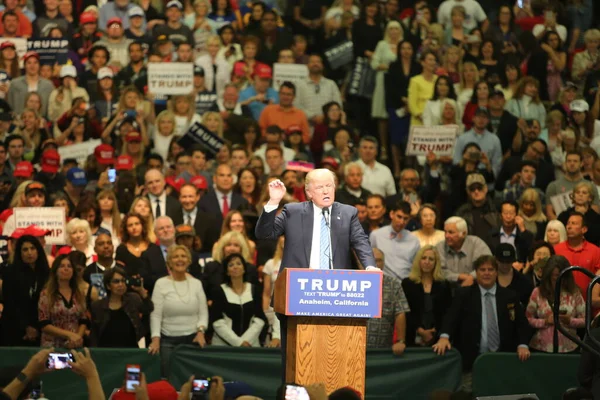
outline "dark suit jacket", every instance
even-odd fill
[[[512,143],[515,135],[516,135],[518,127],[517,125],[518,119],[510,113],[506,111],[504,111],[500,119],[500,123],[496,134],[499,138],[501,143],[502,154],[504,154],[512,148]],[[491,122],[487,129],[492,133]]]
[[[512,178],[515,173],[520,172],[521,164],[523,160],[522,155],[510,156],[505,160],[496,180],[496,190],[504,190],[506,182]],[[536,173],[535,187],[540,189],[544,192],[551,181],[555,180],[554,166],[543,159],[538,162],[538,166]]]
[[[312,242],[314,208],[311,201],[299,203],[285,204],[281,213],[277,215],[276,211],[261,214],[255,229],[257,239],[275,239],[284,234],[286,238],[281,266],[281,270],[288,267],[293,268],[309,268]],[[375,262],[368,238],[359,222],[356,208],[336,202],[333,202],[331,213],[331,229],[333,264],[333,269],[349,269],[352,265],[351,248],[355,251],[356,255],[363,266],[375,266]]]
[[[216,261],[212,261],[207,263],[203,270],[201,279],[206,296],[210,300],[213,296],[215,292],[218,292],[219,286],[224,283],[225,271],[222,264]],[[245,262],[246,280],[256,286],[262,288],[262,284],[259,280],[258,271],[254,265]]]
[[[216,216],[203,211],[197,208],[195,221],[193,221],[193,226],[196,234],[201,240],[202,244],[201,253],[212,252],[213,244],[219,239],[221,227],[217,222]],[[172,218],[175,226],[185,224],[183,208],[181,206]]]
[[[171,196],[166,196],[166,210],[161,210],[163,216],[166,215],[173,219],[176,214],[180,212],[181,206],[178,200]],[[151,210],[154,216],[155,215],[156,203],[153,204],[150,198],[147,196],[151,203]]]
[[[517,252],[517,259],[519,262],[526,263],[528,257],[531,251],[532,246],[534,241],[534,237],[532,233],[526,230],[522,232],[517,228],[515,240],[516,254]],[[496,249],[500,244],[500,231],[496,230],[491,236],[491,237],[487,242],[492,254],[495,254]]]
[[[407,278],[402,280],[402,287],[410,307],[410,311],[406,316],[406,336],[405,340],[407,345],[415,345],[416,330],[421,327],[425,328],[422,321],[422,316],[424,309],[424,301],[425,295],[422,284],[417,283]],[[436,337],[438,336],[442,327],[443,319],[452,301],[451,289],[447,281],[434,281],[430,293],[432,298],[434,319],[434,327],[436,330]],[[427,330],[432,327],[426,327]]]
[[[475,284],[469,287],[457,289],[452,304],[445,317],[441,334],[450,334],[450,339],[461,354],[463,361],[463,369],[469,371],[478,355],[481,338],[482,316],[481,291],[479,285]],[[528,345],[531,335],[531,331],[518,297],[516,293],[511,290],[503,288],[497,285],[496,296],[497,319],[500,339],[499,352],[516,352],[518,345]]]
[[[337,190],[335,194],[335,199],[337,199],[340,203],[350,205],[354,205],[357,200],[362,200],[366,203],[367,198],[371,195],[371,192],[361,187],[361,194],[359,198],[347,191],[346,187],[341,187],[343,188]]]
[[[223,218],[218,199],[214,190],[212,190],[203,196],[198,203],[198,208],[202,211],[210,214],[214,216],[216,221],[217,226],[219,233],[220,233],[223,222]],[[243,206],[247,206],[248,201],[239,194],[233,191],[231,199],[231,204],[229,204],[230,210],[239,209]]]

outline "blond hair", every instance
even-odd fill
[[[426,251],[433,251],[436,260],[434,268],[432,274],[434,281],[443,281],[444,279],[441,266],[441,258],[435,246],[427,245],[422,247],[417,253],[414,258],[411,270],[408,279],[416,283],[421,283],[422,272],[421,271],[420,262],[424,255]]]
[[[77,230],[82,230],[86,233],[87,237],[87,245],[90,245],[92,241],[92,234],[90,226],[88,221],[83,219],[77,218],[73,218],[67,223],[66,228],[66,241],[68,245],[73,246],[73,244],[70,237],[73,232]]]
[[[241,249],[241,253],[243,257],[246,262],[251,262],[252,259],[248,245],[245,239],[241,233],[234,231],[230,231],[221,237],[217,242],[213,249],[212,258],[216,261],[220,263],[225,258],[223,253],[225,246],[229,244],[233,240],[237,241]]]
[[[153,227],[154,225],[154,217],[152,212],[152,208],[149,198],[142,196],[138,196],[140,197],[135,198],[132,203],[129,212],[135,212],[134,210],[137,203],[141,201],[146,203],[150,211],[148,217],[141,216],[147,232],[149,241],[153,243],[157,240]]]
[[[114,191],[109,189],[105,189],[100,191],[96,197],[96,199],[99,209],[99,200],[103,198],[109,198],[113,200],[113,206],[111,212],[112,226],[112,230],[113,234],[121,236],[120,228],[121,230],[121,215],[119,211],[117,198]]]
[[[32,180],[28,180],[23,182],[22,182],[17,188],[11,200],[10,204],[10,208],[21,207],[25,206],[24,198],[25,190],[28,185],[34,181]]]
[[[179,245],[175,244],[170,246],[167,250],[167,256],[166,263],[168,268],[171,269],[171,263],[172,259],[174,256],[175,252],[179,250],[184,251],[189,262],[191,265],[192,258],[191,253],[187,247],[183,245]]]
[[[542,211],[542,207],[540,195],[536,190],[532,188],[528,188],[522,193],[521,197],[518,202],[519,206],[519,215],[527,221],[538,222],[545,222],[547,219],[545,215]],[[532,202],[535,204],[536,210],[535,214],[531,217],[526,216],[523,211],[523,202]]]

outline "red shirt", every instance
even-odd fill
[[[562,242],[554,246],[555,254],[563,256],[570,262],[571,266],[578,266],[586,269],[595,275],[600,267],[600,248],[587,241],[584,240],[582,248],[574,249],[569,246],[567,241]],[[591,279],[585,275],[577,272],[574,275],[575,282],[581,290],[584,300],[587,296],[587,289]]]

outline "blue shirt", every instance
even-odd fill
[[[490,162],[495,176],[498,176],[502,165],[502,153],[500,141],[498,136],[486,130],[481,134],[477,133],[472,129],[457,138],[454,150],[453,164],[459,164],[463,158],[463,151],[466,145],[473,142],[478,144],[483,152],[486,154]]]
[[[480,353],[482,354],[490,351],[487,341],[488,337],[487,310],[486,311],[485,300],[486,295],[489,291],[492,297],[492,302],[496,324],[496,328],[499,336],[499,328],[497,325],[497,317],[496,292],[497,286],[495,283],[492,288],[488,289],[479,286],[481,294],[482,317],[481,334],[480,349]]]
[[[385,262],[384,273],[400,280],[407,278],[411,270],[413,261],[416,254],[420,248],[420,243],[417,237],[405,229],[398,233],[397,237],[392,238],[391,235],[393,231],[391,225],[388,225],[371,232],[370,237],[371,246],[376,247],[382,251],[385,257]]]
[[[258,121],[262,112],[266,106],[271,103],[265,103],[257,101],[253,101],[247,105],[251,111],[254,119]],[[238,101],[241,103],[257,95],[256,89],[251,85],[245,89],[240,92],[239,99]],[[269,87],[265,94],[267,100],[273,100],[273,104],[278,104],[279,100],[278,93],[273,88]]]

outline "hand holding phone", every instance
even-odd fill
[[[125,373],[126,386],[125,388],[127,392],[135,392],[135,387],[140,385],[140,381],[141,369],[139,364],[128,364],[126,367],[126,375]]]
[[[68,361],[74,362],[75,360],[71,353],[50,353],[46,362],[46,367],[51,370],[59,370],[67,368],[71,368]]]
[[[110,168],[109,170],[108,168],[108,179],[110,183],[114,183],[116,180],[116,171],[114,168]]]
[[[310,400],[310,397],[305,387],[297,385],[293,385],[289,384],[286,387],[285,396],[285,400]]]

